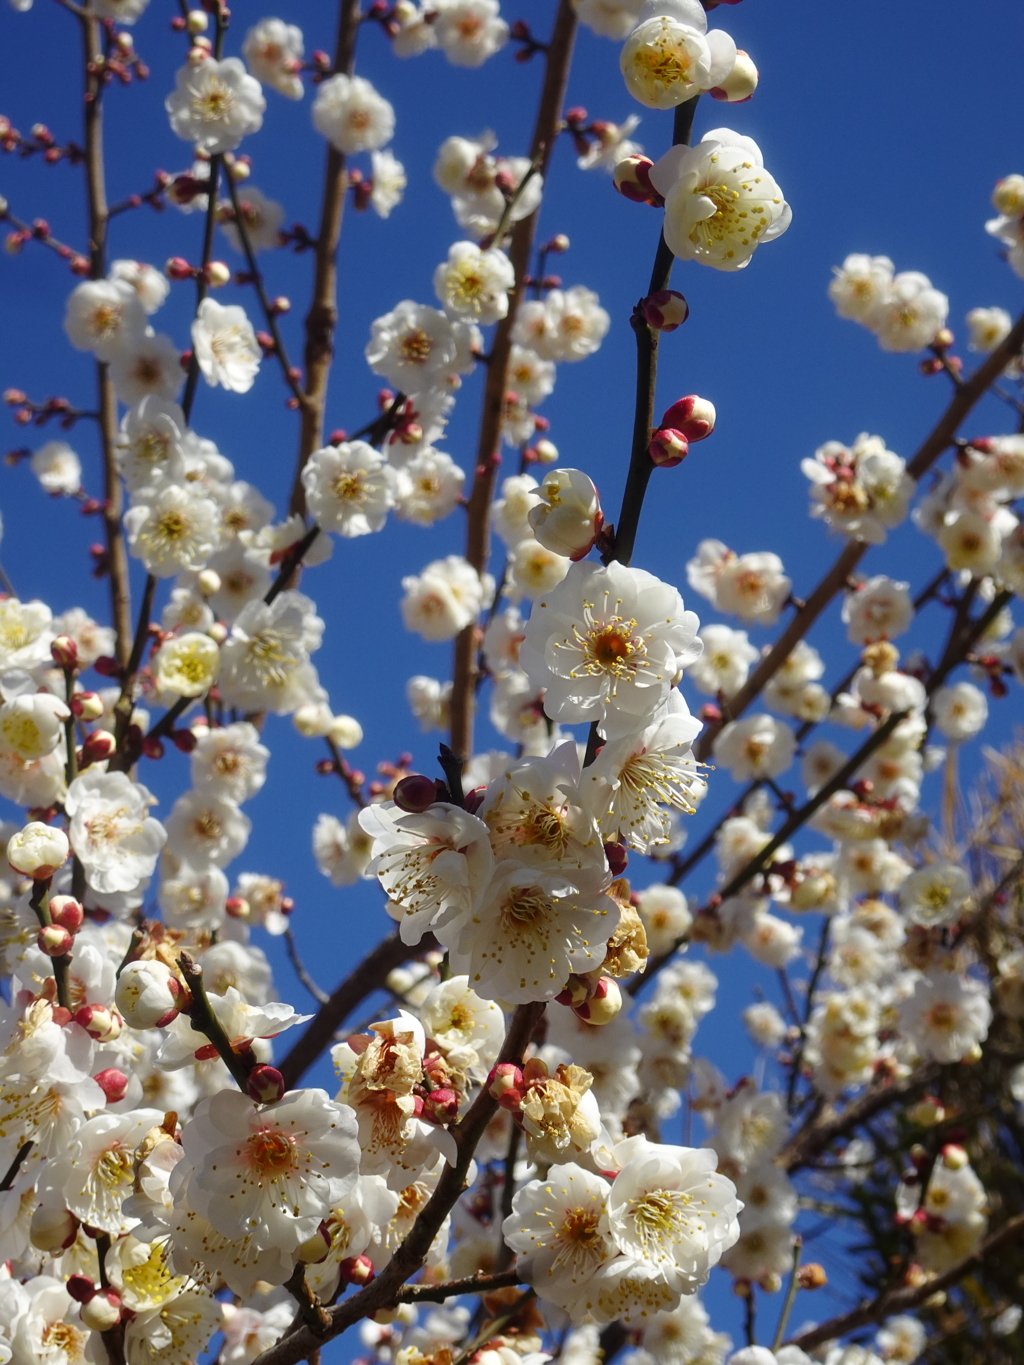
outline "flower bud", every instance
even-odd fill
[[[70,704],[70,708],[75,716],[87,722],[97,720],[104,712],[104,703],[97,693],[90,691],[73,694]]]
[[[50,647],[52,659],[59,667],[69,669],[76,668],[78,661],[78,649],[77,644],[73,638],[65,634],[56,637],[52,642]]]
[[[226,913],[231,917],[245,921],[249,919],[251,914],[251,908],[247,899],[240,896],[234,896],[226,898],[225,905]]]
[[[80,1273],[71,1275],[65,1283],[65,1288],[69,1294],[76,1302],[83,1304],[93,1297],[96,1291],[95,1283],[87,1276]]]
[[[231,269],[226,263],[218,261],[212,261],[205,268],[205,278],[210,287],[216,289],[227,285],[231,280]]]
[[[74,897],[66,895],[52,896],[49,905],[51,918],[54,924],[60,926],[73,935],[80,929],[84,919],[84,911],[81,905]]]
[[[674,331],[687,320],[689,313],[688,303],[682,294],[674,290],[663,289],[655,292],[644,299],[640,306],[645,321],[652,329],[666,333]]]
[[[212,47],[208,39],[204,37],[197,37],[187,56],[188,63],[194,67],[201,67],[211,55]]]
[[[714,429],[716,421],[716,410],[711,402],[696,395],[690,395],[675,402],[663,415],[661,427],[670,427],[681,432],[690,443],[705,439]]]
[[[710,91],[712,98],[732,103],[744,102],[750,99],[757,88],[759,77],[757,68],[747,52],[737,49],[736,60],[731,72],[719,85]]]
[[[193,267],[183,257],[170,257],[165,265],[165,273],[170,279],[180,281],[189,279],[193,277]]]
[[[633,202],[643,202],[656,206],[661,206],[665,202],[651,182],[649,173],[654,163],[647,157],[640,154],[634,154],[617,163],[613,173],[613,183],[618,192]]]
[[[209,629],[207,633],[218,645],[223,644],[227,638],[229,633],[228,627],[223,622],[215,622]]]
[[[585,557],[592,547],[604,520],[596,487],[584,472],[573,469],[556,469],[547,474],[537,491],[542,501],[529,511],[529,522],[539,543],[552,552],[576,561]]]
[[[66,861],[71,850],[66,834],[61,830],[33,820],[9,839],[7,847],[7,856],[10,866],[16,871],[35,880],[48,880]]]
[[[103,1091],[108,1102],[112,1104],[124,1099],[128,1086],[128,1077],[122,1072],[115,1068],[107,1068],[97,1073],[93,1078]]]
[[[80,1308],[80,1317],[84,1325],[94,1331],[103,1332],[113,1328],[121,1321],[121,1299],[117,1291],[108,1288],[97,1290]]]
[[[98,729],[90,733],[83,743],[81,753],[85,765],[106,760],[113,756],[117,747],[115,736],[110,732],[102,729]]]
[[[221,576],[213,569],[205,568],[197,574],[196,584],[197,589],[203,597],[208,597],[220,591],[222,584]]]
[[[932,1127],[943,1121],[946,1115],[945,1107],[937,1097],[930,1095],[924,1097],[907,1111],[907,1117],[913,1123],[922,1127]]]
[[[810,1262],[800,1266],[797,1275],[797,1281],[800,1288],[806,1290],[812,1290],[824,1287],[828,1282],[827,1274],[822,1264]]]
[[[296,1256],[298,1261],[306,1265],[322,1263],[330,1253],[332,1242],[331,1233],[326,1223],[322,1219],[316,1231],[297,1247]]]
[[[491,1070],[487,1079],[487,1091],[498,1103],[500,1107],[517,1112],[521,1107],[524,1087],[525,1083],[522,1070],[513,1063],[498,1063]]]
[[[571,974],[564,988],[555,998],[556,1003],[572,1008],[583,1003],[588,999],[592,989],[590,981],[584,976],[576,974]]]
[[[540,438],[532,448],[535,461],[542,464],[552,464],[558,461],[558,450],[554,443],[546,438]]]
[[[78,1218],[68,1210],[48,1208],[44,1205],[38,1205],[32,1215],[30,1224],[29,1237],[32,1245],[38,1250],[55,1256],[70,1247],[75,1242],[80,1224]]]
[[[177,1010],[177,1001],[181,993],[181,986],[171,969],[158,960],[144,960],[129,963],[123,968],[118,979],[115,996],[116,1006],[124,1019],[132,1028],[145,1029],[157,1026],[159,1020]]]
[[[339,715],[334,717],[328,732],[329,737],[340,750],[351,750],[363,742],[363,729],[355,718],[345,715]]]
[[[670,428],[661,428],[654,433],[648,447],[648,452],[652,461],[656,466],[669,468],[680,464],[688,455],[689,444],[685,436],[680,431]]]
[[[372,1263],[367,1255],[362,1254],[356,1257],[345,1258],[340,1262],[339,1267],[342,1282],[359,1286],[365,1285],[374,1279],[375,1275]]]
[[[95,1040],[102,1043],[113,1042],[120,1036],[123,1026],[123,1021],[117,1012],[102,1005],[84,1005],[74,1014],[74,1021],[88,1033]]]
[[[394,803],[402,810],[408,813],[423,813],[437,801],[437,790],[435,781],[424,775],[414,774],[402,779],[396,785],[394,791]]]
[[[622,995],[617,983],[610,977],[601,977],[593,994],[583,1003],[573,1007],[573,1011],[580,1020],[591,1025],[600,1026],[606,1024],[618,1015],[622,1007]]]
[[[969,1157],[967,1151],[960,1145],[953,1143],[948,1143],[942,1147],[941,1156],[943,1166],[950,1170],[960,1170],[969,1164]]]
[[[441,1087],[429,1093],[424,1099],[423,1116],[426,1121],[441,1125],[445,1125],[453,1122],[458,1118],[459,1100],[457,1093],[449,1087]]]
[[[249,1097],[258,1103],[275,1103],[283,1097],[287,1088],[281,1072],[269,1065],[260,1065],[255,1067],[248,1077],[246,1087]]]
[[[1024,215],[1024,175],[1014,173],[1000,180],[993,191],[992,202],[998,212],[1008,217],[1019,217]]]
[[[193,10],[188,13],[186,20],[188,32],[193,35],[201,34],[206,32],[208,27],[208,16],[201,10]]]
[[[628,865],[628,853],[626,848],[622,843],[614,841],[604,843],[604,850],[612,876],[617,877],[622,876]]]

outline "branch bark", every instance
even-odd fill
[[[345,155],[329,144],[327,149],[321,212],[315,252],[315,266],[312,302],[305,321],[304,386],[298,456],[290,503],[291,514],[305,515],[305,494],[301,479],[302,472],[311,453],[322,446],[327,389],[334,352],[334,334],[338,318],[337,295],[337,254],[341,232],[347,183]],[[359,0],[341,0],[332,73],[351,74],[354,67],[356,43],[361,18]]]
[[[525,281],[542,206],[513,226],[509,254],[516,276],[507,316],[496,325],[487,371],[474,479],[467,506],[466,559],[482,575],[488,564],[490,552],[489,512],[500,462],[500,428],[514,324],[525,290]],[[571,0],[560,0],[546,54],[545,73],[529,156],[545,176],[558,133],[577,25],[576,10]],[[467,626],[456,639],[451,702],[451,749],[462,759],[471,758],[475,699],[477,625]]]

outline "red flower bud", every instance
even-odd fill
[[[521,1106],[523,1091],[525,1083],[522,1070],[513,1063],[498,1063],[491,1069],[486,1082],[488,1092],[502,1108],[517,1112]]]
[[[117,1103],[125,1097],[129,1079],[120,1071],[115,1068],[107,1068],[96,1074],[94,1079],[103,1091],[109,1103]]]
[[[51,643],[51,654],[56,664],[62,668],[71,669],[76,667],[78,660],[78,648],[74,639],[65,634],[57,636]]]
[[[449,1124],[457,1119],[458,1115],[459,1101],[457,1093],[449,1087],[442,1087],[430,1092],[424,1100],[423,1117],[429,1122],[441,1125]]]
[[[704,439],[715,429],[716,413],[713,403],[696,395],[689,395],[673,403],[663,416],[661,426],[677,430],[691,443]]]
[[[358,1256],[346,1258],[340,1262],[339,1269],[342,1283],[364,1286],[375,1278],[375,1274],[372,1263],[367,1255],[362,1254]]]
[[[88,1302],[96,1292],[95,1285],[91,1278],[83,1274],[77,1273],[71,1275],[65,1282],[64,1287],[71,1297],[76,1301],[80,1303]]]
[[[680,464],[688,455],[689,443],[681,431],[669,428],[663,428],[654,433],[648,447],[648,452],[653,463],[658,466],[669,468]]]
[[[604,849],[612,876],[617,878],[623,874],[628,864],[628,854],[624,845],[618,842],[610,842],[604,843]]]
[[[58,895],[51,898],[49,906],[52,922],[63,928],[69,933],[73,935],[80,929],[84,919],[84,911],[82,906],[75,898],[65,895]]]
[[[401,810],[411,813],[423,813],[437,801],[437,790],[435,780],[424,775],[414,774],[404,778],[395,785],[394,796],[395,803]]]
[[[40,928],[37,937],[37,944],[41,951],[51,958],[63,957],[70,951],[73,945],[72,935],[65,929],[59,925],[54,924]]]
[[[274,1103],[282,1098],[287,1088],[282,1074],[270,1065],[259,1065],[251,1072],[247,1080],[247,1094],[257,1103]]]
[[[644,319],[652,329],[667,333],[675,330],[687,320],[689,313],[689,306],[684,296],[676,290],[658,290],[644,299],[640,306]]]

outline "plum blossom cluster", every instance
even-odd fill
[[[357,1322],[364,1358],[385,1365],[595,1365],[623,1351],[623,1365],[909,1365],[934,1344],[922,1319],[1024,1227],[1014,1155],[1024,1099],[1024,927],[1017,870],[1024,826],[1021,746],[988,758],[993,789],[965,825],[956,796],[964,751],[1024,671],[1024,636],[1010,608],[1024,593],[1024,436],[949,437],[954,456],[916,496],[929,464],[865,433],[803,459],[814,517],[843,541],[837,565],[804,600],[779,555],[700,538],[685,578],[721,619],[702,623],[673,585],[631,561],[646,481],[669,479],[718,420],[710,400],[687,393],[654,419],[656,351],[690,311],[668,277],[674,261],[736,273],[789,226],[792,211],[751,138],[724,126],[690,138],[698,98],[742,106],[759,84],[753,59],[707,19],[714,0],[562,0],[549,43],[501,16],[498,0],[345,1],[335,58],[279,17],[261,19],[225,57],[227,8],[217,0],[173,19],[188,48],[163,107],[193,163],[147,196],[205,219],[202,262],[77,259],[63,329],[95,369],[107,500],[88,499],[82,458],[63,440],[35,449],[28,464],[43,491],[103,514],[112,621],[0,594],[0,793],[18,812],[4,825],[0,893],[0,1365],[187,1365],[212,1350],[225,1365],[293,1365]],[[546,70],[533,154],[500,154],[494,132],[446,137],[432,166],[458,231],[424,283],[432,302],[402,298],[370,322],[364,360],[384,384],[373,419],[352,435],[324,420],[338,300],[334,268],[345,196],[384,219],[401,205],[407,174],[393,152],[397,109],[356,67],[354,30],[374,27],[400,59],[439,49],[453,66],[477,69],[511,42]],[[631,317],[641,360],[637,426],[617,522],[588,472],[562,460],[542,412],[560,366],[596,356],[614,321],[592,288],[546,273],[571,247],[565,232],[536,243],[554,139],[567,132],[581,169],[606,168],[624,198],[662,210],[655,279]],[[331,558],[346,599],[359,568],[337,567],[393,516],[434,533],[423,570],[393,577],[390,622],[429,643],[455,643],[451,678],[414,674],[405,695],[422,732],[446,732],[436,778],[404,754],[369,781],[343,757],[364,741],[359,720],[334,708],[318,668],[327,625],[306,580]],[[315,821],[311,861],[342,897],[342,931],[315,924],[319,958],[373,896],[385,940],[329,994],[302,967],[292,926],[312,923],[252,839],[278,769],[276,716],[322,746],[352,810]],[[837,311],[874,331],[885,351],[931,351],[921,368],[965,392],[943,293],[883,257],[850,255],[828,288]],[[200,378],[228,405],[264,385],[278,363],[301,429],[299,464],[284,515],[193,422]],[[269,90],[297,102],[308,86],[326,172],[317,238],[248,180]],[[824,1266],[802,1261],[811,1211],[867,1228],[882,1290],[861,1316],[786,1332],[795,1296],[826,1284]],[[676,143],[655,162],[632,140],[637,114],[617,124],[546,105],[565,84],[576,22],[617,43],[626,92],[654,116],[674,109]],[[287,244],[316,262],[303,372],[287,360],[284,297],[269,297],[259,263]],[[78,18],[107,55],[85,62],[89,109],[146,0],[89,0]],[[1001,307],[969,312],[970,344],[999,383],[1020,384],[1018,330]],[[872,547],[901,545],[908,516],[941,550],[929,584],[859,568]],[[1024,176],[999,182],[989,230],[1024,276]],[[746,1305],[746,1348],[714,1328],[698,1294],[715,1271]],[[478,456],[466,462],[452,410],[474,373],[486,387]],[[184,283],[198,292],[184,348],[150,321]],[[282,942],[318,1013],[299,1014],[273,982]],[[685,825],[730,779],[742,786],[693,848]],[[233,272],[212,256],[216,228],[248,267],[234,281],[255,303],[219,303]],[[1021,1313],[992,1276],[984,1318],[1012,1338]],[[752,1054],[744,1066],[713,1020],[723,1003],[740,1013]],[[772,1350],[757,1344],[756,1304],[770,1294],[783,1303]],[[846,640],[807,633],[835,597]],[[485,707],[501,749],[474,744],[473,707]],[[703,898],[680,887],[707,854],[714,864]],[[752,1000],[725,958],[740,946],[751,960]],[[172,794],[144,763],[189,769]],[[323,1087],[300,1082],[327,1052],[335,1074]],[[923,653],[926,610],[951,624]],[[129,560],[142,583],[138,623],[131,622]],[[933,820],[929,776],[942,770],[941,817]],[[578,425],[559,440],[585,462]]]

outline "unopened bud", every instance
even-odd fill
[[[82,746],[82,756],[86,764],[98,762],[108,759],[116,752],[117,745],[115,736],[111,732],[101,729],[89,733]]]
[[[200,594],[204,597],[208,597],[220,591],[222,585],[221,576],[213,569],[205,568],[198,573],[196,580],[196,586]]]
[[[663,289],[648,296],[641,304],[641,311],[648,326],[657,331],[666,333],[674,331],[687,320],[689,313],[689,306],[684,296],[679,291]]]
[[[80,929],[84,919],[84,911],[77,899],[68,895],[56,895],[51,898],[49,905],[50,913],[53,923],[63,928],[73,935]]]
[[[240,896],[231,896],[225,900],[225,911],[231,917],[245,921],[249,919],[251,914],[251,908],[247,899]]]
[[[194,67],[202,66],[211,55],[212,47],[208,39],[200,35],[195,40],[188,53],[187,59],[189,64]]]
[[[58,868],[65,863],[70,853],[69,841],[64,831],[37,821],[32,821],[10,838],[7,845],[7,858],[10,865],[15,871],[35,880],[48,880]]]
[[[617,877],[622,876],[628,865],[628,853],[626,848],[622,843],[615,841],[609,841],[604,844],[604,850],[612,876]]]
[[[103,1091],[108,1102],[112,1104],[124,1099],[128,1086],[128,1077],[122,1072],[115,1068],[107,1068],[97,1073],[93,1078]]]
[[[52,958],[65,956],[71,949],[73,945],[72,935],[65,929],[58,925],[51,925],[40,928],[37,937],[37,944],[41,951]]]
[[[103,1043],[112,1042],[119,1037],[123,1027],[123,1021],[116,1011],[102,1005],[86,1005],[79,1008],[74,1017],[74,1021],[88,1033],[95,1040]]]
[[[363,730],[359,722],[353,717],[345,715],[339,715],[334,717],[328,732],[329,737],[339,749],[349,750],[359,746],[363,739]]]
[[[749,54],[742,50],[737,50],[735,63],[730,73],[719,85],[710,91],[712,98],[732,103],[744,102],[750,99],[757,88],[759,77],[758,71]]]
[[[549,253],[559,254],[563,254],[570,249],[570,240],[567,235],[563,233],[559,233],[552,237],[547,244],[546,249]]]
[[[194,272],[188,261],[181,257],[170,257],[165,264],[165,273],[170,279],[180,281],[192,278]]]
[[[586,977],[575,973],[570,975],[566,984],[561,991],[555,998],[556,1003],[572,1008],[585,1002],[589,997],[592,991],[592,984]]]
[[[931,345],[938,350],[947,350],[954,345],[955,339],[954,333],[947,327],[943,327],[938,330],[932,340]]]
[[[330,1230],[325,1222],[321,1220],[320,1224],[312,1235],[299,1245],[296,1253],[298,1261],[307,1265],[322,1263],[330,1253],[332,1242]]]
[[[73,694],[70,704],[70,708],[74,715],[84,721],[90,722],[98,719],[104,712],[104,703],[97,693],[90,691]]]
[[[429,1122],[444,1125],[454,1122],[458,1118],[459,1101],[457,1093],[449,1087],[442,1087],[431,1092],[424,1098],[423,1117]]]
[[[291,301],[285,296],[278,296],[270,301],[269,307],[271,312],[275,315],[280,315],[288,313],[291,309]]]
[[[98,1290],[81,1307],[80,1316],[84,1325],[92,1330],[99,1332],[108,1331],[119,1323],[121,1318],[121,1299],[117,1291],[108,1288]]]
[[[926,1096],[910,1108],[907,1112],[908,1119],[913,1123],[922,1127],[932,1127],[943,1121],[946,1115],[945,1109],[941,1101],[935,1096]]]
[[[342,1282],[358,1286],[365,1285],[374,1279],[375,1275],[373,1265],[368,1256],[363,1254],[356,1257],[345,1258],[340,1262],[339,1267]]]
[[[553,442],[546,438],[542,438],[536,442],[532,448],[533,457],[540,464],[551,464],[556,463],[559,457],[558,449]]]
[[[77,644],[73,638],[64,634],[56,637],[52,642],[50,647],[52,659],[59,667],[69,669],[76,668],[78,661],[78,649]]]
[[[661,428],[654,433],[648,447],[649,456],[656,466],[668,468],[676,466],[686,458],[689,448],[689,443],[683,432],[670,428]]]
[[[223,644],[227,638],[229,633],[228,627],[222,622],[217,621],[206,631],[210,638],[214,640],[218,645]]]
[[[801,1265],[797,1273],[797,1281],[799,1288],[807,1290],[813,1290],[824,1287],[828,1282],[827,1274],[822,1264],[813,1262]]]
[[[413,774],[398,782],[394,790],[395,804],[402,810],[408,813],[423,813],[437,801],[437,790],[435,781],[425,775]]]
[[[30,1224],[29,1237],[32,1245],[38,1250],[55,1256],[70,1247],[76,1240],[80,1224],[78,1218],[68,1210],[48,1208],[43,1205],[38,1205],[32,1215]]]
[[[195,35],[206,33],[208,26],[208,16],[201,10],[191,10],[186,17],[186,22],[187,28],[190,34]]]
[[[647,157],[640,154],[634,154],[617,163],[613,173],[613,183],[618,192],[633,202],[641,202],[659,206],[664,202],[662,197],[654,187],[649,174],[654,163]]]
[[[960,1144],[948,1143],[942,1148],[941,1157],[943,1166],[950,1170],[960,1170],[969,1164],[969,1157],[967,1152]]]
[[[998,212],[1008,217],[1021,217],[1024,213],[1024,174],[1011,174],[998,182],[993,192],[992,203]]]
[[[584,472],[573,469],[556,469],[547,474],[537,491],[542,500],[529,511],[529,523],[539,543],[556,554],[578,561],[588,554],[603,525],[603,514],[595,485]]]
[[[281,1072],[269,1065],[259,1065],[253,1069],[247,1079],[246,1087],[248,1095],[257,1103],[275,1103],[283,1097],[287,1088]]]
[[[580,1020],[591,1025],[600,1026],[608,1023],[618,1015],[622,1007],[622,995],[617,983],[610,977],[601,977],[593,994],[581,1004],[573,1007],[573,1011]]]
[[[231,279],[231,271],[225,262],[213,261],[206,266],[204,271],[205,279],[211,288],[220,288],[228,284]]]
[[[714,405],[708,400],[695,395],[688,395],[674,403],[663,415],[661,426],[672,428],[681,432],[690,443],[705,439],[714,429],[716,421],[716,411]]]
[[[90,1277],[80,1273],[71,1275],[65,1282],[64,1286],[69,1295],[78,1303],[83,1304],[93,1297],[96,1292],[96,1286]]]
[[[522,1070],[513,1063],[498,1063],[492,1069],[487,1078],[488,1093],[496,1100],[501,1107],[513,1111],[518,1111],[522,1103],[523,1090],[525,1082]]]

